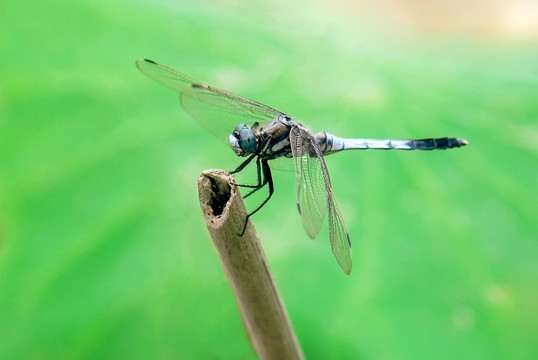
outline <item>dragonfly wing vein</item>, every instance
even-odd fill
[[[321,169],[318,159],[308,154],[303,154],[301,157],[303,173],[301,184],[300,204],[303,216],[303,222],[307,231],[311,238],[315,238],[318,234],[322,226],[327,210],[326,194],[324,191],[324,183],[320,181]]]
[[[139,70],[147,76],[156,81],[180,93],[186,86],[190,86],[192,84],[199,84],[202,86],[209,86],[204,83],[194,78],[169,67],[147,59],[139,59],[136,63]]]
[[[322,152],[317,141],[309,131],[296,125],[290,132],[290,140],[296,171],[296,194],[299,208],[304,227],[312,239],[318,234],[328,209],[330,239],[332,250],[340,266],[346,274],[350,274],[352,266],[351,244],[344,220],[333,193],[328,172]]]
[[[329,199],[329,219],[330,239],[332,250],[340,266],[346,274],[350,274],[352,266],[352,251],[350,239],[342,215],[331,188],[330,190]]]
[[[308,235],[313,239],[317,236],[320,230],[327,211],[327,194],[321,164],[318,158],[314,154],[311,140],[305,136],[310,135],[298,127],[293,127],[290,132],[290,144],[295,165],[296,179],[296,198],[303,225]]]
[[[180,101],[185,110],[207,130],[214,134],[222,141],[228,144],[228,136],[237,125],[241,123],[249,125],[256,121],[262,123],[279,117],[282,113],[270,107],[227,91],[214,87],[174,69],[148,59],[138,59],[137,64],[138,68],[146,75],[156,81],[180,93]]]

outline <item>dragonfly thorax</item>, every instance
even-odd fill
[[[256,136],[253,130],[249,128],[246,124],[241,124],[236,126],[233,132],[229,137],[229,141],[230,145],[234,151],[238,156],[246,156],[255,153],[257,147]]]

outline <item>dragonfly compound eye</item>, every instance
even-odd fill
[[[229,135],[229,143],[232,149],[236,154],[238,156],[244,156],[245,154],[239,143],[238,139],[235,133],[233,133]]]
[[[248,154],[253,154],[256,150],[256,137],[255,133],[244,124],[240,124],[235,127],[233,133],[229,137],[229,142],[236,155],[241,156],[245,156]]]
[[[239,137],[239,142],[241,147],[246,153],[253,154],[256,150],[256,137],[253,131],[245,126],[240,132]]]

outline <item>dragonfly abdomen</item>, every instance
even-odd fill
[[[468,143],[465,139],[453,138],[443,137],[445,138],[434,138],[415,140],[407,140],[413,146],[410,150],[416,149],[421,150],[449,149],[452,148],[461,147],[467,145]]]
[[[315,135],[324,154],[329,154],[344,150],[354,149],[358,150],[375,149],[392,150],[390,149],[403,150],[425,150],[448,149],[464,146],[468,144],[467,140],[456,138],[433,138],[413,140],[414,139],[398,140],[394,140],[388,139],[384,140],[372,139],[351,139],[341,138],[325,132],[322,132]]]

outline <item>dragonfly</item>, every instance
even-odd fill
[[[333,191],[324,156],[345,150],[385,149],[408,150],[431,150],[457,148],[469,144],[465,139],[447,137],[412,140],[386,140],[347,138],[338,137],[325,131],[314,134],[303,125],[286,114],[260,103],[212,86],[174,69],[149,59],[139,59],[136,63],[139,70],[150,78],[180,93],[180,103],[190,116],[199,122],[203,127],[223,141],[228,143],[237,156],[246,158],[231,174],[239,172],[255,160],[258,180],[256,185],[239,185],[252,189],[244,198],[267,186],[268,194],[260,205],[248,214],[241,236],[244,233],[249,217],[259,211],[269,200],[273,194],[274,187],[270,164],[274,159],[289,158],[293,159],[295,174],[295,191],[297,206],[304,229],[310,238],[315,239],[319,233],[326,217],[328,218],[330,245],[339,265],[346,274],[350,275],[352,267],[352,254],[350,237]]]

